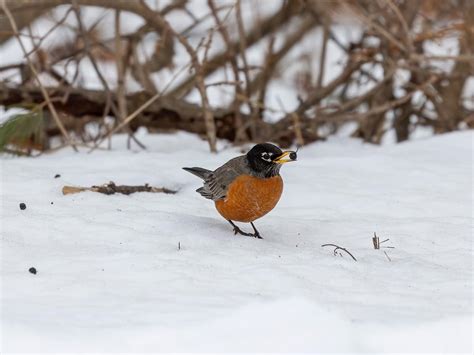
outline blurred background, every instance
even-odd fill
[[[474,0],[294,0],[288,1],[228,0],[72,0],[0,0],[0,150],[11,154],[32,155],[65,147],[94,149],[111,148],[111,137],[116,134],[127,134],[127,147],[146,149],[136,132],[141,129],[155,135],[179,131],[190,132],[208,141],[210,151],[216,151],[216,140],[223,139],[237,145],[251,142],[272,141],[282,146],[303,145],[335,135],[358,138],[372,144],[394,143],[474,127]]]

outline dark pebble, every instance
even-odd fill
[[[53,177],[55,178],[59,178],[62,176],[59,174],[57,174]]]
[[[29,270],[29,272],[36,275],[37,274],[37,270],[33,267],[32,266]]]
[[[26,204],[24,203],[20,203],[19,206],[21,210],[25,210],[26,208]]]

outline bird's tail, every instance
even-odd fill
[[[188,167],[183,167],[184,170],[189,172],[198,177],[204,180],[212,173],[212,171],[202,168],[198,167],[186,168]]]

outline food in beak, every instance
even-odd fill
[[[296,161],[297,159],[297,153],[294,151],[285,151],[285,152],[274,160],[274,163],[281,164],[283,164],[289,162]]]

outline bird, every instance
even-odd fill
[[[183,167],[184,170],[193,174],[203,180],[203,186],[195,191],[205,198],[214,201],[217,211],[232,225],[235,236],[238,232],[241,235],[263,239],[253,222],[262,217],[272,210],[280,199],[283,189],[283,181],[280,175],[280,169],[283,164],[297,160],[297,151],[283,151],[275,145],[270,143],[261,143],[255,145],[245,154],[232,159],[213,171],[199,167]],[[250,223],[254,232],[248,233],[239,228],[234,222]]]

